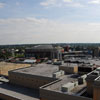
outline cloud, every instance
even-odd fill
[[[100,34],[99,36],[100,30],[99,22],[97,26],[96,22],[95,24],[83,23],[64,23],[66,24],[59,22],[46,19],[28,18],[11,18],[9,19],[0,19],[0,44],[14,44],[31,43],[55,43],[60,42],[58,43],[67,42],[99,42],[100,38],[99,40]]]
[[[3,8],[5,5],[5,3],[0,3],[0,8]]]
[[[45,1],[40,3],[40,5],[44,6],[55,5],[56,4],[56,0],[47,0]]]
[[[74,7],[83,7],[85,6],[79,3],[74,3],[76,2],[68,4],[67,5],[67,6]]]
[[[68,3],[72,2],[72,0],[63,0],[63,2],[67,2]]]
[[[70,7],[68,6],[73,7],[85,7],[79,2],[78,2],[70,0],[45,0],[45,1],[40,3],[41,6],[48,7],[65,7],[67,6]]]
[[[64,4],[65,2],[67,6],[74,7],[84,7],[84,5],[79,2],[74,1],[70,0],[63,0]]]
[[[89,23],[89,25],[96,26],[100,26],[100,23]]]
[[[100,4],[100,0],[92,0],[87,3],[91,4]]]

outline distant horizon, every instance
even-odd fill
[[[10,45],[8,46],[13,45],[40,45],[53,44],[100,44],[100,43],[83,43],[79,42],[81,43],[35,43],[23,44],[0,44],[0,46],[3,46]]]

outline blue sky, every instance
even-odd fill
[[[100,0],[0,0],[0,44],[12,44],[31,43],[47,43],[66,42],[100,42],[99,38],[98,37],[100,33]]]
[[[84,21],[88,22],[86,21],[99,21],[100,13],[99,14],[100,10],[99,11],[100,7],[100,0],[0,0],[0,4],[1,2],[3,5],[0,10],[0,18],[24,18],[28,17],[45,18],[55,20],[61,20],[65,22],[66,21],[80,21],[80,22]],[[92,2],[95,1],[94,3]],[[98,1],[97,3],[95,2]]]

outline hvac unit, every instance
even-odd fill
[[[87,81],[86,80],[87,75],[82,75],[82,76],[78,78],[78,84],[83,84]]]
[[[62,70],[60,70],[62,76],[66,73]]]
[[[63,93],[64,92],[70,92],[73,88],[74,90],[74,83],[69,82],[69,83],[63,85],[61,89]]]
[[[64,75],[64,71],[61,70],[55,73],[53,73],[53,78],[58,78]]]
[[[55,72],[57,73],[53,73],[53,78],[59,78],[61,76],[61,72]]]

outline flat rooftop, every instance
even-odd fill
[[[45,84],[44,87],[41,87],[47,90],[55,91],[58,92],[63,93],[62,90],[62,86],[70,82],[74,82],[78,81],[78,79],[79,75],[75,74],[68,74],[70,75],[65,75],[60,78],[62,80],[59,80],[53,83],[47,84],[47,87]],[[83,85],[79,85],[74,88],[74,89],[67,93],[73,94],[77,94],[81,92],[79,91],[82,91],[85,87],[86,89],[86,84],[81,84]],[[66,93],[68,92],[63,92]]]
[[[64,63],[61,65],[59,66],[68,67],[77,67],[78,65],[74,63]]]
[[[100,66],[100,59],[93,59],[91,60],[88,61],[92,64],[96,64],[94,65]]]
[[[68,74],[70,75],[65,75],[60,77],[61,81],[59,81],[45,88],[56,91],[61,91],[61,89],[62,85],[67,84],[69,82],[73,82],[77,81],[77,78],[80,77],[76,74]]]
[[[89,64],[79,64],[79,67],[87,68],[91,68],[95,67],[95,65]]]
[[[16,98],[20,100],[39,100],[39,92],[36,90],[31,89],[22,87],[21,86],[11,85],[7,83],[0,82],[0,94],[1,94],[15,98]]]
[[[58,71],[59,70],[58,66],[55,65],[42,63],[43,64],[35,64],[31,67],[18,69],[17,70],[13,70],[13,72],[21,73],[26,74],[34,75],[41,76],[52,77],[52,75],[53,73]]]
[[[79,63],[90,64],[94,64],[98,66],[100,66],[100,59],[78,59],[74,58],[76,59],[69,59],[71,58],[64,60],[72,63],[74,62],[75,63]]]

